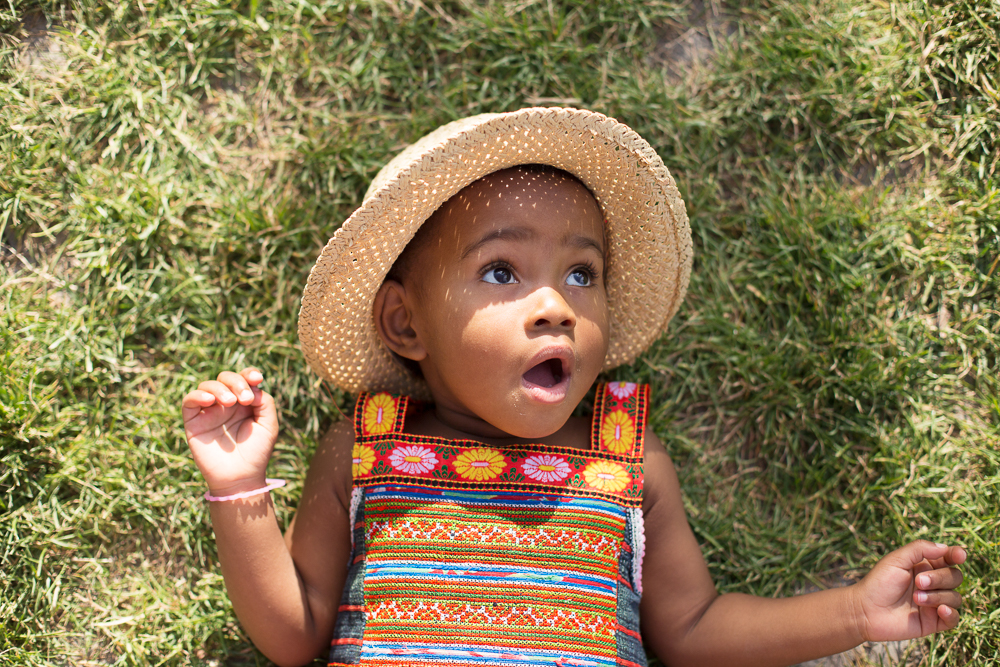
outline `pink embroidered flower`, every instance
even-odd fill
[[[401,446],[393,450],[389,457],[390,462],[394,469],[410,474],[421,474],[431,472],[439,462],[433,451],[428,448],[419,446]]]
[[[571,470],[565,459],[561,457],[547,454],[529,456],[522,464],[522,469],[525,475],[532,479],[544,482],[550,482],[561,481],[570,474]]]
[[[623,400],[632,395],[638,384],[630,382],[612,382],[607,385],[607,390],[619,400]]]

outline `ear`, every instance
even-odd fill
[[[413,315],[411,299],[403,285],[396,280],[386,279],[381,286],[375,297],[373,312],[376,329],[380,338],[389,349],[403,358],[419,361],[427,357],[427,353],[412,325]]]

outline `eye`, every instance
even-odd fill
[[[573,270],[567,277],[567,284],[579,287],[587,287],[592,284],[593,276],[591,270],[581,267]]]
[[[487,283],[505,285],[517,282],[516,281],[511,270],[504,266],[494,266],[487,269],[483,275],[482,280]]]

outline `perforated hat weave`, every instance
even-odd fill
[[[331,237],[312,270],[303,295],[299,319],[299,338],[307,362],[320,376],[348,392],[385,391],[428,397],[425,384],[396,363],[376,333],[373,316],[374,298],[388,271],[417,230],[441,205],[471,183],[495,171],[522,164],[544,164],[567,171],[584,183],[598,200],[606,220],[608,245],[605,277],[610,311],[610,344],[604,370],[631,362],[659,336],[682,302],[688,283],[692,259],[691,235],[684,204],[670,174],[652,147],[629,127],[599,113],[565,108],[527,108],[512,113],[476,115],[444,125],[401,152],[378,173],[360,206]]]

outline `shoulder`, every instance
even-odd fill
[[[643,495],[643,508],[645,514],[662,511],[665,505],[677,510],[680,499],[680,488],[675,467],[661,440],[650,427],[646,426],[644,432],[644,451],[643,474],[644,478]]]

